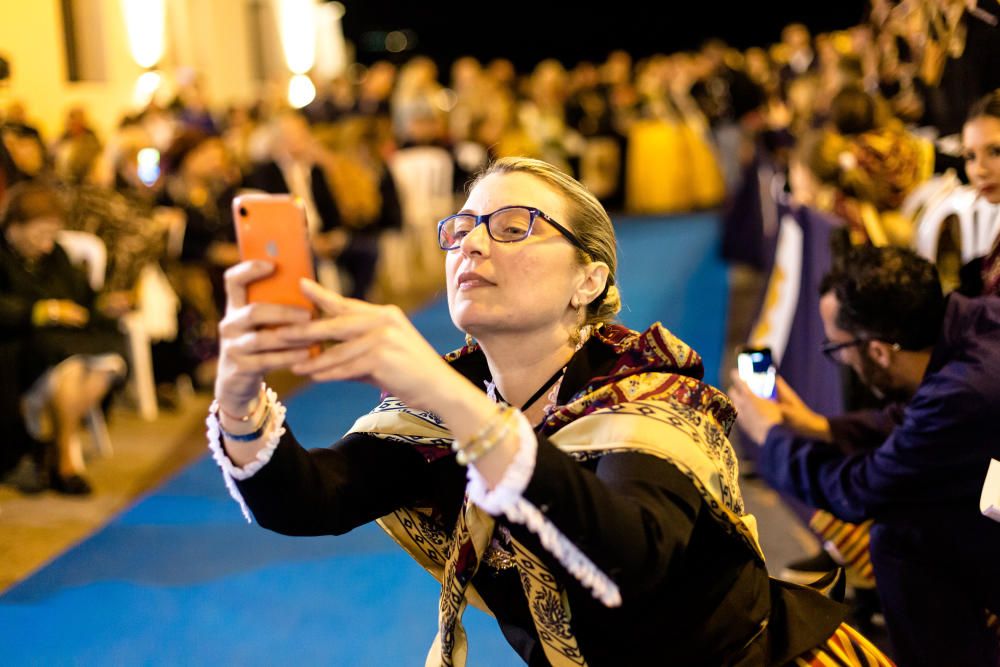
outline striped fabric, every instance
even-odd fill
[[[872,519],[860,524],[851,524],[836,518],[831,514],[822,510],[817,510],[810,520],[809,527],[825,542],[833,546],[835,551],[831,555],[843,565],[849,576],[849,583],[855,587],[870,588],[875,586],[875,577],[869,551],[869,533]]]
[[[895,664],[867,639],[844,622],[824,644],[795,659],[793,664],[797,667],[894,667]]]

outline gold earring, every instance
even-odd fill
[[[472,347],[474,346],[476,342],[474,338],[469,333],[465,333],[465,341],[466,347]]]

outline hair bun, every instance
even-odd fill
[[[611,322],[621,310],[621,300],[620,291],[617,285],[609,285],[603,299],[597,304],[587,319],[587,323],[594,324],[607,322]]]

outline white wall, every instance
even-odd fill
[[[61,3],[57,0],[1,0],[0,5],[0,53],[10,61],[12,74],[10,81],[0,88],[0,106],[4,107],[14,99],[24,101],[30,119],[38,124],[47,138],[52,140],[62,129],[65,110],[76,103],[86,107],[96,128],[105,138],[124,113],[131,109],[134,82],[142,71],[130,56],[120,0],[96,0],[101,25],[97,27],[104,39],[106,82],[68,82],[67,78]],[[206,93],[213,106],[252,100],[258,94],[258,84],[252,80],[247,0],[166,0],[168,13],[167,50],[162,67],[168,76],[179,66],[189,66],[201,73]]]

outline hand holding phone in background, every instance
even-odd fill
[[[792,388],[777,374],[770,349],[765,347],[755,348],[742,348],[737,358],[737,369],[730,393],[740,412],[741,424],[756,442],[762,441],[771,425],[780,424],[801,436],[824,442],[830,442],[832,438],[828,421],[826,417],[811,410]],[[735,382],[737,378],[742,384]]]
[[[740,350],[737,359],[737,369],[740,377],[755,395],[772,400],[777,399],[776,384],[776,373],[770,348],[766,347],[755,348],[751,347],[745,347]]]

